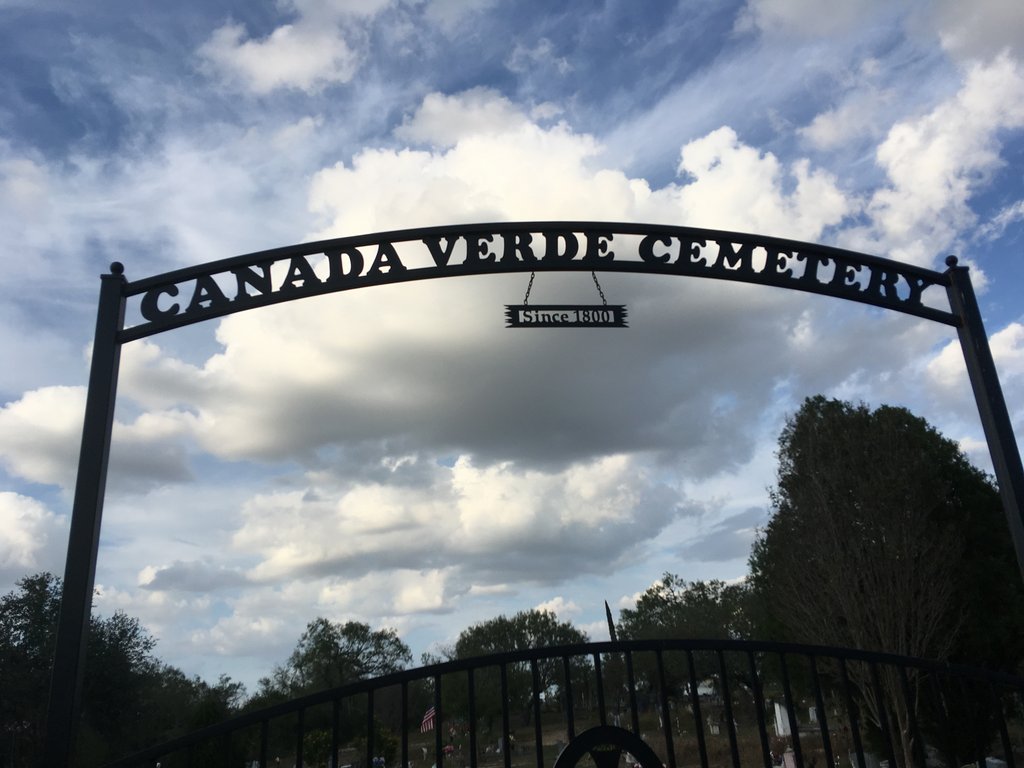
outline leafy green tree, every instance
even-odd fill
[[[220,700],[219,720],[233,712],[245,689],[223,676],[214,687],[161,663],[152,653],[156,643],[138,619],[119,612],[108,618],[91,616],[82,698],[82,716],[76,753],[81,766],[98,764],[185,732],[194,723],[196,710],[206,702]],[[34,764],[40,753],[62,583],[51,574],[43,573],[20,579],[15,590],[0,599],[0,765],[25,766]]]
[[[778,638],[941,659],[960,659],[1014,671],[1024,656],[1024,595],[997,494],[988,478],[969,463],[956,444],[903,408],[885,406],[875,409],[820,397],[808,398],[780,435],[778,481],[772,495],[774,514],[752,549],[750,579],[757,601],[766,611],[765,629]],[[906,733],[909,714],[895,678],[883,681],[897,733]],[[874,697],[864,697],[865,712],[877,725],[880,715]],[[904,739],[905,759],[909,759],[911,745]]]
[[[752,549],[750,581],[758,599],[770,610],[772,633],[783,638],[940,659],[961,659],[1013,671],[1024,657],[1024,593],[1009,542],[998,493],[985,475],[971,465],[956,445],[906,409],[885,406],[875,409],[820,397],[809,398],[787,424],[780,436],[778,482],[772,496],[774,514]]]
[[[60,600],[60,582],[50,574],[43,573],[21,579],[17,584],[17,589],[0,598],[0,692],[0,752],[11,765],[31,765],[41,750],[50,671],[55,640],[55,629]]]
[[[272,696],[275,690],[291,696],[337,687],[349,682],[376,677],[405,668],[412,660],[411,651],[392,628],[374,630],[367,624],[351,621],[343,624],[318,617],[308,624],[286,664],[275,669],[272,677],[261,680],[261,688],[265,694]]]
[[[286,663],[275,668],[271,676],[260,679],[256,693],[246,704],[246,710],[257,709],[304,695],[383,675],[404,669],[412,660],[411,651],[392,628],[374,630],[367,624],[353,621],[342,623],[319,617],[308,623]],[[399,691],[385,690],[375,695],[375,733],[379,731],[381,740],[401,719]],[[354,702],[344,700],[340,720],[342,742],[365,736],[366,712]],[[306,726],[311,735],[310,747],[317,756],[323,745],[322,733],[331,731],[329,712],[319,709],[307,713]],[[270,738],[272,749],[287,750],[294,737],[287,723],[279,721],[272,724]]]
[[[649,639],[672,638],[695,639],[748,639],[754,636],[751,616],[750,591],[745,583],[729,584],[719,580],[687,582],[676,574],[665,573],[660,581],[651,586],[641,595],[633,609],[622,609],[617,632],[625,639]],[[718,659],[713,653],[693,653],[698,680],[691,680],[688,660],[680,653],[667,653],[662,657],[667,697],[677,706],[688,707],[688,686],[707,681],[718,684],[720,675]],[[658,671],[653,659],[646,657],[633,660],[638,688],[652,701],[659,682]],[[724,657],[733,695],[740,696],[739,685],[751,690],[749,663],[747,659],[728,654]],[[754,705],[748,695],[744,700],[745,705]]]
[[[555,614],[548,611],[533,609],[519,612],[510,617],[502,615],[474,625],[461,632],[453,648],[448,651],[452,658],[462,659],[485,655],[545,647],[585,643],[589,640],[586,634],[567,621],[559,621]],[[533,678],[529,663],[509,664],[507,678],[510,711],[519,712],[523,725],[530,723],[533,704]],[[499,676],[496,671],[491,676],[482,671],[477,680],[477,709],[491,726],[501,712]],[[564,673],[560,660],[548,660],[538,663],[539,691],[543,701],[559,701],[562,695]],[[455,701],[449,707],[464,710],[467,693],[456,689]]]
[[[744,639],[751,637],[752,629],[748,607],[749,591],[744,583],[730,584],[718,580],[687,582],[677,575],[665,573],[661,580],[646,590],[637,601],[635,608],[621,610],[618,631],[622,637],[631,639],[664,638]]]
[[[455,658],[467,658],[495,653],[581,643],[587,642],[587,635],[568,621],[559,621],[555,614],[545,610],[533,609],[519,612],[509,618],[503,615],[474,625],[461,632],[454,646]]]

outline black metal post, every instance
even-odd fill
[[[957,257],[951,256],[946,259],[950,281],[947,288],[951,309],[959,317],[958,333],[967,369],[984,430],[1019,566],[1024,578],[1024,470],[989,346],[967,267],[957,266]]]
[[[43,765],[52,768],[71,766],[77,729],[104,497],[114,412],[121,345],[117,337],[123,326],[125,308],[123,266],[116,262],[111,265],[111,274],[101,275],[101,286],[78,470],[72,513],[46,725],[46,742]]]

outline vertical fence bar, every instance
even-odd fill
[[[305,708],[300,708],[297,713],[296,736],[296,759],[295,764],[296,768],[303,768],[304,754],[304,738]]]
[[[536,762],[537,768],[544,768],[543,751],[543,736],[541,720],[540,695],[540,678],[537,660],[534,656],[530,661],[532,685],[532,705],[534,724],[535,746]]]
[[[727,731],[730,744],[730,750],[734,768],[740,768],[740,761],[734,717],[732,707],[732,699],[723,651],[717,648],[716,653],[718,663],[721,687]]]
[[[765,706],[762,688],[753,651],[748,649],[747,653],[756,713],[756,720],[764,768],[774,768],[768,739],[764,713]]]
[[[442,676],[439,674],[434,677],[434,707],[435,711],[434,726],[434,734],[435,764],[438,768],[442,768],[444,760],[443,749],[443,736],[442,732],[443,726],[442,697]]]
[[[409,729],[408,706],[408,680],[403,680],[401,684],[401,713],[400,717],[401,739],[401,764],[400,768],[409,768],[408,733]],[[334,763],[330,768],[338,768],[336,758]]]
[[[833,754],[825,704],[821,689],[820,680],[818,672],[816,657],[812,654],[808,655],[812,676],[812,684],[814,688],[819,728],[822,739],[823,748],[825,752],[827,766],[834,766],[835,762]]]
[[[794,754],[797,766],[803,768],[804,764],[797,720],[796,715],[794,698],[792,694],[790,677],[784,653],[779,653],[780,669],[782,674],[783,690]]]
[[[267,766],[268,762],[269,723],[268,719],[264,718],[260,724],[260,733],[259,762],[260,768]]]
[[[689,689],[691,705],[698,745],[698,750],[702,768],[708,768],[708,760],[706,743],[698,689],[699,685],[692,651],[688,649],[686,653],[688,665],[689,681]]]
[[[375,750],[374,727],[374,688],[367,689],[366,738],[366,768],[372,768]]]
[[[839,662],[844,699],[845,703],[857,760],[857,768],[866,768],[863,746],[860,733],[859,716],[859,707],[853,699],[849,677],[845,659],[840,658]]]
[[[596,690],[598,701],[599,721],[602,726],[607,725],[607,719],[605,703],[605,696],[603,682],[602,662],[599,653],[594,653],[593,657],[596,680]]]
[[[572,666],[570,657],[567,655],[562,655],[565,686],[565,699],[567,726],[567,736],[570,741],[575,738],[574,698],[572,680]]]
[[[477,752],[478,747],[477,736],[477,721],[475,687],[475,675],[474,670],[471,666],[467,671],[468,700],[470,727],[469,731],[470,745],[470,768],[477,768],[478,763]]]
[[[625,659],[627,674],[627,681],[631,715],[631,724],[634,735],[640,736],[640,731],[638,707],[634,669],[631,651],[625,650]]]
[[[676,768],[676,763],[672,727],[672,719],[667,690],[662,649],[658,648],[656,652],[656,663],[658,679],[660,707],[662,715],[661,719],[662,730],[665,741],[668,763],[668,768]]]
[[[500,684],[502,719],[502,733],[501,740],[503,756],[503,760],[505,768],[511,768],[511,755],[510,732],[509,714],[508,705],[508,693],[507,664],[503,661],[500,665]]]

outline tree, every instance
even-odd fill
[[[660,581],[648,588],[637,601],[635,609],[623,609],[620,614],[619,631],[622,637],[631,639],[668,638],[744,639],[751,636],[750,618],[747,606],[748,590],[744,583],[728,584],[720,580],[700,581],[688,583],[677,575],[665,573]]]
[[[455,657],[460,659],[489,654],[563,645],[586,643],[588,639],[586,634],[567,621],[559,621],[555,614],[545,610],[533,609],[517,613],[510,618],[502,615],[474,625],[462,631],[457,639],[454,650]]]
[[[720,580],[688,582],[674,574],[665,573],[660,581],[651,586],[640,596],[634,608],[621,610],[618,630],[621,637],[631,639],[683,638],[688,639],[746,639],[753,636],[750,606],[750,591],[745,583],[728,584]],[[688,686],[710,681],[719,684],[720,674],[718,658],[712,653],[695,651],[692,655],[698,680],[691,680],[688,660],[677,654],[664,654],[662,662],[667,697],[685,707],[689,705]],[[740,695],[735,684],[739,683],[749,692],[751,687],[749,660],[727,653],[723,658],[734,696]],[[658,671],[653,659],[646,657],[634,661],[637,685],[652,700],[659,684]]]
[[[341,623],[319,617],[308,623],[287,661],[274,669],[272,675],[261,679],[256,694],[246,703],[246,709],[253,710],[311,693],[399,671],[412,661],[411,651],[392,628],[373,630],[368,624],[352,621]],[[380,738],[374,742],[379,746],[386,742],[389,730],[377,719],[384,717],[387,726],[394,727],[400,720],[400,700],[396,691],[381,691],[375,697],[375,732]],[[331,722],[329,712],[319,709],[309,712],[306,721],[311,754],[319,756],[329,742],[323,734],[330,732]],[[357,712],[355,702],[346,699],[343,703],[340,735],[343,741],[365,736],[365,712]],[[281,720],[272,725],[269,739],[272,745],[287,745],[294,738],[289,727]]]
[[[50,574],[44,573],[20,579],[16,589],[0,598],[0,692],[0,749],[4,759],[12,765],[31,765],[41,750],[50,671],[55,639],[55,630],[60,601],[60,581]]]
[[[510,617],[502,615],[474,625],[461,632],[450,654],[453,658],[462,659],[485,655],[554,646],[587,643],[587,635],[567,621],[559,621],[555,614],[544,610],[531,609],[519,612]],[[508,667],[507,681],[510,707],[521,714],[523,723],[529,724],[533,706],[533,685],[532,672],[528,664],[513,664]],[[498,681],[481,673],[477,682],[478,710],[490,723],[501,711]],[[562,664],[556,660],[548,660],[538,663],[539,689],[542,699],[557,700],[562,696]],[[464,701],[464,694],[455,697]]]
[[[960,658],[1013,670],[1024,656],[1024,595],[1008,541],[997,492],[984,474],[969,464],[957,445],[905,409],[883,406],[875,410],[819,396],[807,399],[780,435],[778,481],[772,494],[773,516],[753,547],[750,561],[752,589],[767,613],[766,628],[779,638],[939,659]],[[908,713],[895,680],[883,681],[899,733],[906,733]],[[868,716],[879,723],[879,712],[872,697],[864,698]],[[904,739],[905,756],[911,747]]]
[[[156,642],[138,619],[119,611],[107,618],[91,615],[82,697],[82,714],[76,753],[78,764],[85,766],[98,764],[183,733],[194,725],[196,712],[206,701],[221,701],[220,720],[235,711],[245,688],[224,676],[212,687],[197,678],[187,678],[180,670],[163,664],[152,654]],[[40,752],[61,593],[61,580],[46,572],[21,579],[14,590],[0,599],[0,766],[33,766]]]
[[[271,679],[260,681],[264,688],[275,689],[292,696],[340,686],[350,682],[379,676],[403,669],[412,659],[411,651],[393,629],[374,630],[367,624],[352,621],[342,624],[319,617],[309,623],[285,665],[276,668]]]

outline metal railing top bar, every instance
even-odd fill
[[[686,683],[678,692],[679,699],[688,701],[700,764],[705,768],[711,764],[705,728],[705,708],[717,706],[710,700],[702,703],[701,681],[717,679],[732,766],[741,768],[732,704],[731,681],[739,682],[756,704],[759,760],[768,768],[770,761],[764,712],[765,699],[756,659],[776,659],[781,671],[781,691],[797,766],[804,766],[803,736],[795,715],[798,703],[792,687],[792,666],[802,659],[809,660],[811,699],[824,716],[814,727],[826,755],[833,756],[818,664],[822,660],[836,661],[835,693],[845,703],[845,716],[858,766],[864,767],[863,719],[856,695],[873,697],[885,751],[895,766],[894,714],[887,710],[879,668],[898,671],[903,702],[915,717],[907,679],[907,669],[925,673],[939,708],[937,715],[948,727],[949,715],[937,679],[985,690],[995,706],[992,716],[1004,743],[1010,742],[996,687],[1024,695],[1024,679],[980,669],[883,653],[811,645],[733,640],[660,639],[605,642],[536,648],[444,662],[351,683],[257,710],[170,740],[108,764],[108,768],[139,765],[210,740],[230,740],[231,734],[259,726],[261,766],[267,758],[267,724],[280,718],[297,716],[295,752],[301,766],[306,711],[331,703],[333,718],[331,749],[337,755],[339,701],[361,697],[366,703],[364,754],[368,768],[374,755],[375,692],[390,688],[401,689],[401,753],[404,764],[409,764],[409,684],[417,680],[431,686],[435,717],[434,749],[438,768],[443,768],[442,720],[442,679],[462,675],[467,681],[471,723],[471,766],[476,766],[476,672],[497,667],[500,682],[502,734],[510,734],[509,669],[521,665],[529,669],[537,768],[544,768],[540,724],[542,689],[538,672],[539,660],[561,660],[564,680],[563,726],[570,742],[576,737],[573,691],[573,658],[586,660],[593,676],[600,726],[608,727],[604,673],[617,655],[651,654],[657,664],[648,683],[655,686],[668,766],[676,768],[665,672],[665,654],[682,653],[685,657]],[[639,736],[636,682],[631,674],[625,684],[634,736]],[[749,664],[750,681],[742,681],[747,672],[731,670],[725,659],[727,654],[745,659],[740,668]],[[852,681],[851,663],[869,674],[859,682]],[[919,724],[916,719],[907,725],[918,741]],[[501,758],[506,768],[512,767],[509,747]],[[981,718],[981,713],[968,712],[969,719]]]

